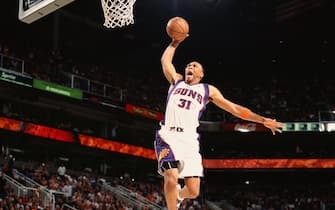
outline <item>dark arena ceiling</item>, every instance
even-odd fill
[[[122,71],[141,67],[141,71],[151,71],[160,67],[159,62],[160,56],[165,46],[170,42],[165,32],[165,26],[169,18],[176,16],[181,16],[187,19],[190,25],[190,35],[183,45],[177,56],[183,57],[183,61],[177,60],[175,65],[184,65],[187,59],[196,59],[202,61],[207,68],[218,72],[224,68],[235,68],[239,69],[252,68],[254,72],[274,68],[274,72],[283,68],[287,69],[293,67],[296,72],[306,72],[304,68],[325,66],[330,69],[334,64],[334,33],[332,29],[335,23],[334,2],[330,0],[278,0],[274,1],[264,0],[170,0],[137,0],[134,6],[134,15],[135,23],[121,28],[107,29],[103,27],[104,19],[100,1],[75,0],[75,1],[56,11],[30,24],[23,23],[18,20],[18,1],[5,1],[1,8],[1,31],[0,40],[14,42],[20,45],[21,49],[34,48],[56,48],[61,49],[70,57],[118,67],[114,71],[118,69]]]

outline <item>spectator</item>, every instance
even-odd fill
[[[57,170],[57,172],[59,176],[62,180],[63,181],[65,181],[66,168],[63,162],[61,162]]]
[[[7,157],[7,162],[5,163],[3,167],[3,171],[10,176],[13,177],[13,171],[14,163],[15,159],[12,154],[9,154],[8,159]]]
[[[6,191],[5,187],[6,181],[3,176],[3,173],[4,172],[0,171],[0,197],[1,199],[5,198],[7,194]]]

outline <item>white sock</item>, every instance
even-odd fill
[[[177,188],[177,199],[179,200],[183,200],[183,198],[181,198],[179,192],[180,194],[181,188],[181,187],[178,183]]]
[[[179,193],[178,191],[177,198],[177,199],[181,201],[182,200],[184,199],[180,197]]]

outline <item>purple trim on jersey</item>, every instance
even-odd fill
[[[169,91],[167,96],[165,110],[166,110],[168,102],[170,98],[171,94],[176,88],[179,83],[183,81],[184,80],[177,80],[174,85],[172,89]],[[164,126],[165,122],[165,114],[164,117],[162,121],[161,122]]]
[[[158,133],[158,131],[156,131],[156,133],[154,145],[156,156],[158,162],[158,166],[159,168],[162,166],[163,162],[167,162],[176,161],[174,154],[170,147],[161,137]],[[161,154],[161,158],[160,156]]]
[[[200,110],[198,118],[199,120],[206,109],[206,105],[208,101],[209,95],[209,87],[207,83],[204,83],[203,86],[204,86],[205,94],[203,98],[203,108]]]

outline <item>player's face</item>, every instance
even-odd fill
[[[191,84],[195,84],[200,82],[200,81],[203,77],[204,76],[203,69],[202,65],[198,62],[193,61],[188,64],[187,65],[185,69],[185,79],[186,83]]]

